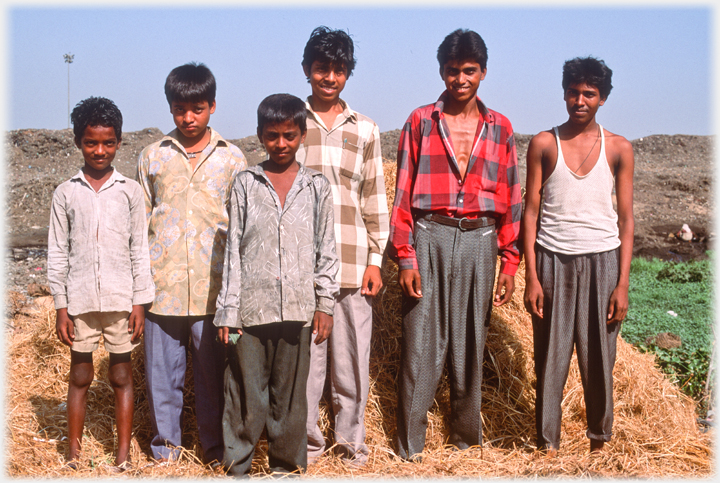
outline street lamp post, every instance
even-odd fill
[[[68,65],[68,128],[70,128],[70,65],[73,61],[75,55],[68,53],[63,55],[64,59],[64,60]]]

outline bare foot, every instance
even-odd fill
[[[602,452],[604,447],[604,441],[595,440],[591,439],[590,442],[590,452],[593,453]]]
[[[539,448],[539,451],[544,454],[546,458],[556,458],[558,453],[557,449],[551,446],[545,446],[547,447],[543,447]]]

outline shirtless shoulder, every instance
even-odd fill
[[[606,142],[606,156],[611,167],[615,170],[622,164],[632,163],[634,157],[632,144],[624,137],[604,129],[604,133]]]

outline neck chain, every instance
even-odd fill
[[[202,149],[198,151],[192,152],[187,152],[188,158],[196,158],[197,154],[198,154],[204,151],[210,143],[210,140],[209,140],[205,147]]]
[[[574,172],[576,174],[584,164],[593,150],[595,145],[597,144],[598,139],[600,139],[601,134],[600,130],[600,126],[598,123],[598,135],[593,145],[583,161]]]

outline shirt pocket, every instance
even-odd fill
[[[131,231],[130,224],[130,208],[128,203],[117,200],[108,199],[101,205],[104,211],[99,214],[103,219],[103,224],[106,229],[114,234],[121,235],[123,239],[126,238],[129,240]]]

